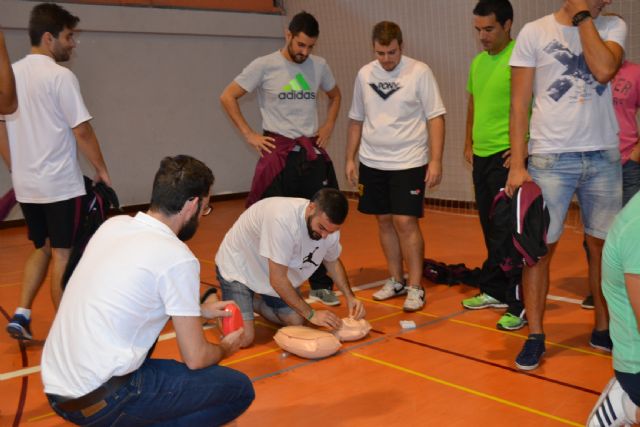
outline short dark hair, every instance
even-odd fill
[[[319,35],[319,26],[318,22],[313,15],[310,14],[305,11],[302,11],[294,16],[290,22],[288,28],[292,35],[293,36],[297,36],[301,31],[309,37],[313,38],[317,38]]]
[[[166,215],[172,215],[180,212],[187,200],[196,197],[207,197],[214,180],[212,170],[202,162],[188,155],[178,155],[174,157],[165,157],[161,162],[154,179],[150,206],[149,210],[161,212]]]
[[[509,0],[480,0],[475,7],[473,11],[473,15],[485,17],[494,14],[497,20],[503,27],[509,19],[513,22],[513,9]]]
[[[54,3],[41,3],[32,9],[29,22],[29,34],[32,47],[40,45],[43,35],[47,32],[51,33],[56,39],[65,28],[74,29],[80,20],[78,17],[73,15],[60,6]]]
[[[311,200],[317,207],[319,211],[325,213],[332,224],[341,225],[345,220],[348,213],[349,206],[348,205],[348,201],[345,195],[337,189],[329,188],[324,188],[315,193],[315,194]]]
[[[399,45],[402,46],[403,41],[402,32],[400,28],[396,23],[389,21],[381,21],[374,26],[372,33],[372,43],[378,42],[381,46],[389,46],[393,40],[397,40]]]

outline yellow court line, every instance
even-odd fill
[[[203,263],[211,265],[215,265],[215,262],[213,261],[208,260],[204,259],[198,258],[199,262],[202,263]]]
[[[406,373],[449,387],[480,397],[522,410],[569,425],[580,427],[583,425],[545,412],[492,395],[434,377],[395,364],[354,352],[350,352],[353,356],[384,366]]]
[[[42,420],[53,416],[56,415],[55,412],[49,412],[39,416],[33,417],[27,420],[27,422],[34,422]]]
[[[14,283],[4,284],[0,285],[0,288],[6,288],[20,285],[21,283],[19,282]]]
[[[523,339],[529,338],[525,335],[520,334],[506,331],[500,331],[494,328],[481,325],[456,319],[449,319],[449,321],[460,324],[499,333]],[[600,357],[609,359],[613,358],[609,354],[601,353],[567,345],[557,343],[546,340],[545,339],[545,343],[551,346],[571,350],[582,353]]]
[[[259,325],[267,328],[272,330],[276,330],[276,331],[280,328],[263,322],[261,321],[256,321],[258,320],[254,321],[256,325]]]
[[[398,316],[404,313],[404,312],[400,311],[402,312],[397,312],[389,314],[373,319],[369,320],[369,323],[373,323],[382,320],[392,317]]]
[[[221,366],[228,366],[256,358],[275,352],[280,351],[280,348],[274,348],[256,354],[238,359],[232,361],[220,363]]]

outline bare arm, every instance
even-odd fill
[[[429,137],[431,158],[429,162],[427,173],[425,180],[428,188],[432,188],[436,186],[441,182],[442,176],[442,161],[445,133],[445,119],[443,114],[427,121],[427,125]]]
[[[331,277],[347,300],[350,318],[351,317],[355,319],[360,319],[364,317],[366,313],[362,301],[357,300],[349,284],[347,275],[343,265],[340,259],[333,261],[322,261],[327,270],[328,275]]]
[[[511,82],[510,138],[511,152],[510,169],[505,190],[508,195],[512,196],[515,191],[523,182],[531,180],[525,166],[525,161],[527,154],[527,136],[529,120],[528,119],[528,114],[532,98],[533,84],[535,72],[535,68],[527,67],[512,67]]]
[[[275,146],[273,138],[261,135],[253,131],[247,122],[242,113],[239,106],[238,99],[248,93],[233,80],[224,90],[220,97],[221,105],[236,127],[240,132],[248,144],[252,146],[262,156],[263,151],[270,153]]]
[[[590,70],[598,82],[602,84],[606,84],[614,77],[621,65],[624,56],[624,52],[621,46],[614,42],[602,40],[597,30],[593,19],[586,19],[580,23],[578,27],[585,60]],[[570,0],[566,2],[564,7],[568,16],[571,18],[580,11],[589,9],[588,4],[585,0]]]
[[[341,101],[341,94],[337,84],[334,88],[325,93],[329,97],[329,102],[327,116],[325,123],[318,129],[318,136],[317,145],[321,147],[326,147],[329,141],[329,139],[334,128],[340,107]]]
[[[111,187],[112,185],[108,171],[102,155],[100,147],[96,135],[91,125],[88,121],[84,122],[72,129],[77,143],[78,148],[83,155],[87,158],[94,168],[96,173],[96,180],[100,181]]]
[[[352,185],[356,186],[358,183],[358,172],[356,166],[356,155],[358,151],[361,140],[362,132],[363,122],[350,119],[349,122],[348,129],[346,153],[346,162],[345,173],[348,180]]]
[[[466,121],[465,143],[463,152],[464,158],[469,164],[473,164],[473,141],[472,136],[473,132],[474,112],[474,102],[473,95],[469,93]]]
[[[313,324],[319,326],[323,326],[335,329],[340,327],[342,323],[340,319],[333,313],[327,310],[323,310],[315,311],[302,299],[293,286],[287,276],[288,267],[284,265],[276,263],[269,259],[269,274],[270,284],[279,296],[283,299],[286,304],[302,317],[308,320]]]
[[[8,114],[12,113],[17,109],[18,103],[16,93],[15,81],[11,65],[6,48],[4,37],[4,34],[0,30],[0,114]]]
[[[11,169],[10,148],[9,144],[7,131],[6,129],[6,125],[4,121],[0,121],[0,155],[10,171]]]

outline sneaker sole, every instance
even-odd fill
[[[488,308],[508,308],[508,305],[503,303],[492,304],[488,304],[480,306],[469,306],[462,303],[463,307],[467,309],[474,310],[478,310]]]
[[[308,299],[315,302],[319,302],[325,305],[330,306],[335,306],[340,305],[340,301],[331,302],[327,302],[318,297],[314,296],[309,296]]]
[[[508,331],[514,331],[522,329],[523,327],[527,325],[528,322],[527,321],[523,321],[519,326],[515,327],[505,327],[498,323],[495,327],[499,330]]]
[[[32,340],[32,336],[21,326],[17,325],[8,325],[6,329],[10,336],[13,338],[17,340],[22,340],[27,341]]]
[[[600,394],[599,398],[589,416],[587,420],[586,425],[589,426],[590,422],[603,403],[606,397],[608,396],[609,392],[614,385],[616,381],[616,379],[614,376],[609,382],[606,386],[602,393]]]
[[[545,352],[544,352],[540,355],[540,359],[538,363],[534,365],[528,365],[530,366],[525,365],[521,365],[517,363],[517,360],[515,363],[516,367],[521,370],[528,371],[538,368],[542,361],[542,357],[544,356]]]
[[[402,292],[402,291],[400,292],[395,294],[391,296],[385,298],[381,298],[374,296],[371,297],[376,301],[384,301],[398,296],[402,296],[407,294],[407,291]]]
[[[421,307],[413,309],[414,308],[405,308],[403,305],[403,311],[409,313],[411,313],[419,311],[423,309],[425,304],[424,303]]]
[[[607,347],[601,346],[594,344],[591,342],[589,342],[589,345],[593,348],[610,353],[612,352],[612,349]]]

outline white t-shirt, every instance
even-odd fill
[[[138,213],[135,217],[117,216],[106,221],[91,239],[69,282],[45,344],[42,356],[42,379],[46,393],[76,398],[93,390],[114,376],[122,376],[139,368],[170,316],[200,316],[199,295],[200,266],[197,260],[187,246],[163,223],[144,213]]]
[[[543,153],[580,152],[616,148],[618,144],[618,127],[613,107],[610,86],[598,83],[587,66],[579,36],[578,28],[559,24],[552,14],[525,25],[519,34],[510,61],[511,66],[535,68],[534,85],[533,89],[534,99],[530,127],[529,154]],[[594,21],[602,40],[615,42],[624,48],[627,30],[625,22],[615,16],[600,16]]]
[[[429,162],[428,133],[426,127],[426,121],[446,113],[436,81],[431,70],[427,65],[403,55],[399,64],[391,72],[385,71],[376,59],[360,69],[355,80],[353,98],[349,117],[354,120],[363,122],[362,136],[359,151],[359,161],[369,167],[382,170],[402,170],[421,166]]]
[[[305,217],[305,211],[309,203],[308,199],[280,197],[270,197],[255,203],[244,212],[227,233],[216,255],[216,265],[226,281],[237,281],[245,285],[256,293],[279,297],[270,284],[268,260],[288,267],[288,277],[294,287],[298,287],[311,276],[323,260],[336,261],[341,253],[340,236],[339,230],[331,234],[326,239],[314,240],[310,238]]]
[[[291,138],[297,138],[301,136],[311,137],[317,134],[318,127],[317,108],[317,101],[319,88],[326,92],[332,90],[336,84],[334,77],[325,59],[311,54],[301,65],[288,60],[278,51],[271,54],[257,58],[253,61],[235,78],[235,82],[249,93],[257,89],[259,106],[263,120],[263,130],[270,131]]]

